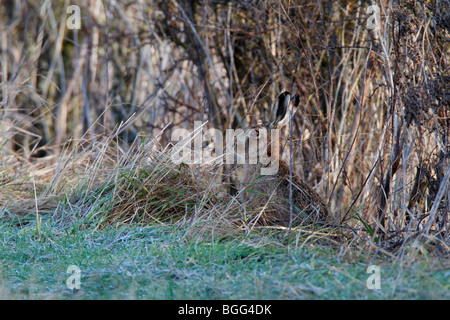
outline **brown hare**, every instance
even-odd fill
[[[272,129],[280,129],[289,123],[290,109],[299,105],[299,96],[285,91],[278,96],[272,108],[269,122],[259,125],[247,127],[238,137],[238,141],[245,147],[245,160],[241,182],[244,198],[251,207],[259,208],[264,213],[258,216],[259,223],[286,226],[295,226],[326,221],[329,217],[329,212],[326,204],[316,192],[304,181],[293,173],[290,180],[289,165],[280,159],[279,145],[280,141],[278,131]],[[292,222],[290,212],[290,181],[292,181]],[[260,160],[256,159],[257,150],[254,141],[258,141]],[[271,164],[274,170],[266,175]],[[266,160],[270,157],[270,163]]]

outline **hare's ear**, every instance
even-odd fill
[[[300,100],[300,96],[298,94],[294,94],[291,99],[294,107],[298,107]]]
[[[278,129],[284,126],[288,122],[290,113],[289,108],[291,100],[291,94],[286,91],[280,94],[277,98],[272,108],[270,117],[269,126],[271,128],[276,128]],[[293,95],[296,96],[298,95]]]

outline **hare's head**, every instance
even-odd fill
[[[260,124],[247,127],[237,137],[237,153],[241,155],[239,163],[244,164],[259,164],[262,168],[271,166],[276,163],[276,170],[266,171],[274,173],[265,173],[270,174],[275,173],[278,167],[279,143],[279,129],[288,124],[290,115],[293,114],[293,108],[298,106],[299,102],[299,96],[285,91],[278,96],[271,109],[269,121]]]
[[[241,144],[246,146],[246,158],[250,157],[255,154],[256,150],[252,150],[252,146],[256,146],[256,141],[258,141],[259,147],[266,145],[269,146],[279,140],[279,134],[277,130],[282,128],[289,123],[289,118],[293,113],[293,108],[298,106],[301,98],[296,94],[292,95],[289,91],[285,91],[280,93],[274,103],[270,112],[270,117],[268,122],[265,122],[245,128],[242,133],[238,136],[238,140]],[[266,153],[270,156],[270,150]]]

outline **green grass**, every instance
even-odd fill
[[[422,260],[411,263],[390,261],[386,258],[374,262],[381,267],[381,290],[370,290],[366,287],[368,259],[362,253],[354,254],[353,258],[343,257],[336,251],[330,248],[282,245],[279,240],[280,234],[264,234],[256,232],[246,237],[200,240],[188,240],[183,229],[172,227],[150,226],[132,226],[97,230],[76,223],[64,229],[52,222],[43,221],[38,235],[32,224],[20,228],[4,221],[0,225],[0,299],[7,299],[330,299],[449,299],[450,272],[446,260]],[[73,292],[67,288],[66,282],[70,274],[66,273],[68,265],[77,265],[81,271],[81,288]]]

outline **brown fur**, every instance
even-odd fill
[[[252,206],[262,208],[267,204],[266,213],[262,216],[264,224],[273,224],[277,225],[288,226],[290,219],[289,186],[290,182],[289,177],[289,168],[284,162],[280,162],[280,166],[277,174],[262,176],[260,174],[261,165],[245,165],[247,169],[241,182],[245,186],[246,196]],[[309,223],[325,222],[329,217],[329,212],[325,203],[317,193],[304,181],[293,173],[292,180],[292,189],[293,209],[292,226]]]
[[[273,224],[277,225],[288,226],[290,222],[290,189],[289,166],[278,157],[279,168],[276,174],[261,176],[261,168],[264,166],[259,162],[256,164],[249,164],[248,159],[248,155],[246,152],[246,162],[244,165],[244,172],[241,182],[245,189],[244,194],[249,206],[261,209],[265,207],[264,213],[260,218],[260,222],[264,224]],[[304,181],[299,177],[293,173],[291,178],[292,184],[292,200],[293,204],[292,217],[292,226],[321,222],[327,221],[330,217],[329,211],[326,204],[318,194]],[[287,124],[286,118],[290,112],[283,110],[283,104],[285,109],[292,106],[292,101],[296,101],[294,105],[298,104],[298,96],[293,97],[287,92],[283,92],[277,99],[272,109],[271,122],[264,125],[248,127],[244,131],[244,139],[253,131],[265,127],[266,129],[273,128],[279,128]],[[272,115],[275,111],[277,115]]]

